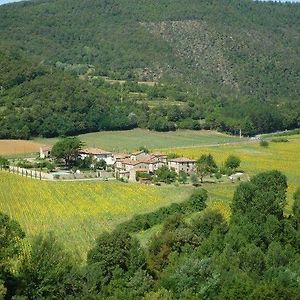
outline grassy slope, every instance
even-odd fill
[[[188,147],[215,144],[241,141],[238,137],[227,135],[212,131],[203,131],[181,130],[165,133],[161,132],[157,132],[141,129],[133,129],[135,130],[123,131],[106,131],[79,135],[79,138],[89,146],[101,147],[101,148],[114,151],[130,151],[135,150],[141,146],[144,146],[150,149],[170,148],[171,147]],[[53,139],[36,139],[36,141],[45,144],[52,144],[59,140],[55,138]]]
[[[187,197],[190,191],[184,188],[176,188],[172,186],[159,188],[133,184],[127,184],[116,182],[89,182],[52,182],[38,181],[7,173],[2,171],[0,175],[0,211],[7,213],[18,221],[29,236],[41,231],[53,231],[64,240],[69,247],[83,253],[88,249],[92,242],[101,232],[112,229],[117,224],[126,220],[134,215],[151,211],[174,202],[181,201]]]

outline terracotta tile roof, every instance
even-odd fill
[[[167,156],[168,155],[159,152],[155,152],[151,154],[156,157],[162,157],[166,158]]]
[[[114,153],[114,158],[119,160],[122,159],[130,158],[130,155],[125,153],[116,153],[115,155]]]
[[[153,157],[145,157],[147,158],[143,158],[137,161],[139,162],[147,164],[150,164],[159,163],[159,160],[157,158]]]
[[[179,157],[179,158],[170,159],[169,161],[171,162],[186,163],[195,163],[196,161],[197,160],[193,160],[188,158],[183,157]]]
[[[80,153],[84,154],[99,155],[105,154],[109,155],[107,154],[112,154],[111,152],[97,148],[85,148],[81,150]]]
[[[125,158],[125,159],[120,160],[120,161],[122,164],[133,165],[137,165],[141,163],[141,161],[138,161]]]

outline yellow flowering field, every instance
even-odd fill
[[[119,182],[46,182],[22,177],[2,171],[0,175],[0,211],[5,212],[19,222],[28,236],[45,231],[52,231],[62,238],[68,247],[81,253],[85,253],[89,248],[96,237],[105,230],[110,230],[120,223],[130,218],[134,215],[151,211],[163,206],[186,199],[190,192],[187,188],[178,188],[171,186],[160,188],[135,184],[127,184]]]
[[[181,156],[197,159],[203,154],[211,153],[220,165],[224,162],[229,155],[237,155],[241,160],[241,165],[239,169],[244,171],[251,176],[260,172],[264,171],[277,169],[282,172],[287,176],[289,185],[288,190],[288,211],[291,207],[293,194],[298,186],[300,188],[300,140],[295,138],[285,143],[280,143],[270,142],[268,147],[265,148],[260,146],[259,143],[251,143],[232,145],[208,147],[204,148],[177,148],[164,150],[167,153],[175,153]],[[225,184],[221,184],[217,185],[210,185],[206,187],[210,193],[210,206],[218,206],[223,205],[223,209],[227,215],[228,213],[228,204],[231,199],[234,192],[235,185]],[[220,199],[222,201],[216,201],[216,199]]]

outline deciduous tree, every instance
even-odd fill
[[[200,177],[201,181],[201,183],[203,182],[203,178],[208,175],[216,171],[217,169],[217,165],[212,155],[211,154],[205,155],[207,154],[203,154],[197,161],[196,164],[196,168],[197,172]]]
[[[57,159],[58,160],[62,159],[64,160],[67,167],[71,167],[76,161],[78,159],[79,153],[83,145],[83,143],[76,137],[68,137],[57,142],[53,147],[51,151],[51,156]]]

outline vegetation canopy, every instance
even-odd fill
[[[53,147],[51,151],[51,156],[55,158],[57,160],[63,159],[64,160],[67,167],[69,167],[73,164],[78,160],[79,152],[82,148],[83,147],[83,143],[76,137],[69,137],[57,142]]]
[[[241,131],[244,136],[299,127],[299,38],[300,5],[275,3],[260,1],[237,0],[185,1],[180,0],[146,1],[134,0],[114,1],[94,0],[90,1],[70,0],[47,1],[39,0],[0,6],[0,59],[1,63],[0,82],[0,138],[26,139],[36,136],[50,137],[71,135],[102,130],[124,130],[138,127],[161,131],[174,130],[178,128],[193,129],[215,129],[237,134]]]

